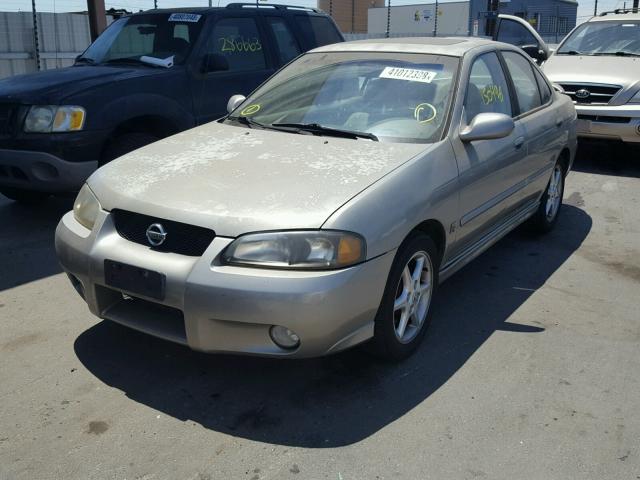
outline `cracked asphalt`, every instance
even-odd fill
[[[38,209],[22,207],[0,198],[0,479],[195,479],[359,480],[368,479],[640,479],[640,169],[640,155],[603,149],[582,151],[567,181],[564,206],[555,232],[541,238],[516,230],[441,286],[435,306],[434,322],[417,355],[398,365],[380,363],[359,350],[316,360],[282,361],[226,356],[206,356],[92,317],[59,268],[53,251],[53,233],[59,217],[71,207],[71,199],[53,199]]]

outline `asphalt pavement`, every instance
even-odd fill
[[[206,355],[93,318],[62,272],[54,256],[53,235],[58,219],[72,206],[72,199],[53,199],[37,209],[23,207],[0,197],[0,479],[174,479],[215,480],[523,479],[640,479],[640,156],[617,151],[584,149],[567,181],[564,203],[557,229],[539,238],[518,229],[441,286],[434,308],[434,323],[417,354],[396,366],[379,362],[358,349],[327,358],[299,361]]]

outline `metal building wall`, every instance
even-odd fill
[[[88,19],[87,15],[82,13],[50,13],[45,12],[37,14],[40,54],[40,64],[41,70],[64,67],[72,64],[75,57],[84,51],[90,43],[90,37]],[[31,12],[0,12],[0,78],[37,71],[35,57],[34,37],[32,16]]]
[[[421,33],[428,36],[433,35],[435,27],[435,3],[391,7],[390,33],[395,34],[414,34]],[[438,36],[451,35],[468,35],[469,1],[439,3],[437,31]],[[369,8],[369,33],[376,34],[386,32],[387,20],[387,8]]]

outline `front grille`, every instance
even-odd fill
[[[578,114],[577,117],[582,120],[588,120],[596,122],[617,123],[623,124],[631,122],[631,117],[622,117],[612,116],[596,115]]]
[[[564,93],[569,96],[572,100],[578,104],[608,104],[611,99],[622,87],[618,85],[590,84],[560,83],[561,87],[564,89]],[[581,90],[585,90],[590,94],[583,98],[579,98],[576,93]]]
[[[0,134],[6,134],[10,133],[12,122],[13,117],[16,110],[16,106],[12,104],[6,104],[0,103]]]
[[[206,228],[173,221],[136,213],[123,210],[115,209],[111,213],[117,232],[125,239],[132,242],[147,246],[157,251],[176,253],[189,256],[201,256],[208,247],[215,237],[215,231]],[[152,246],[147,238],[147,229],[154,223],[160,223],[167,233],[165,241],[160,246]]]

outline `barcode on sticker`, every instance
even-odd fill
[[[167,21],[174,22],[187,22],[196,23],[200,20],[201,16],[200,14],[182,13],[172,13]]]
[[[379,78],[395,79],[426,83],[431,83],[438,73],[436,72],[428,70],[391,67],[386,67],[379,76]]]

